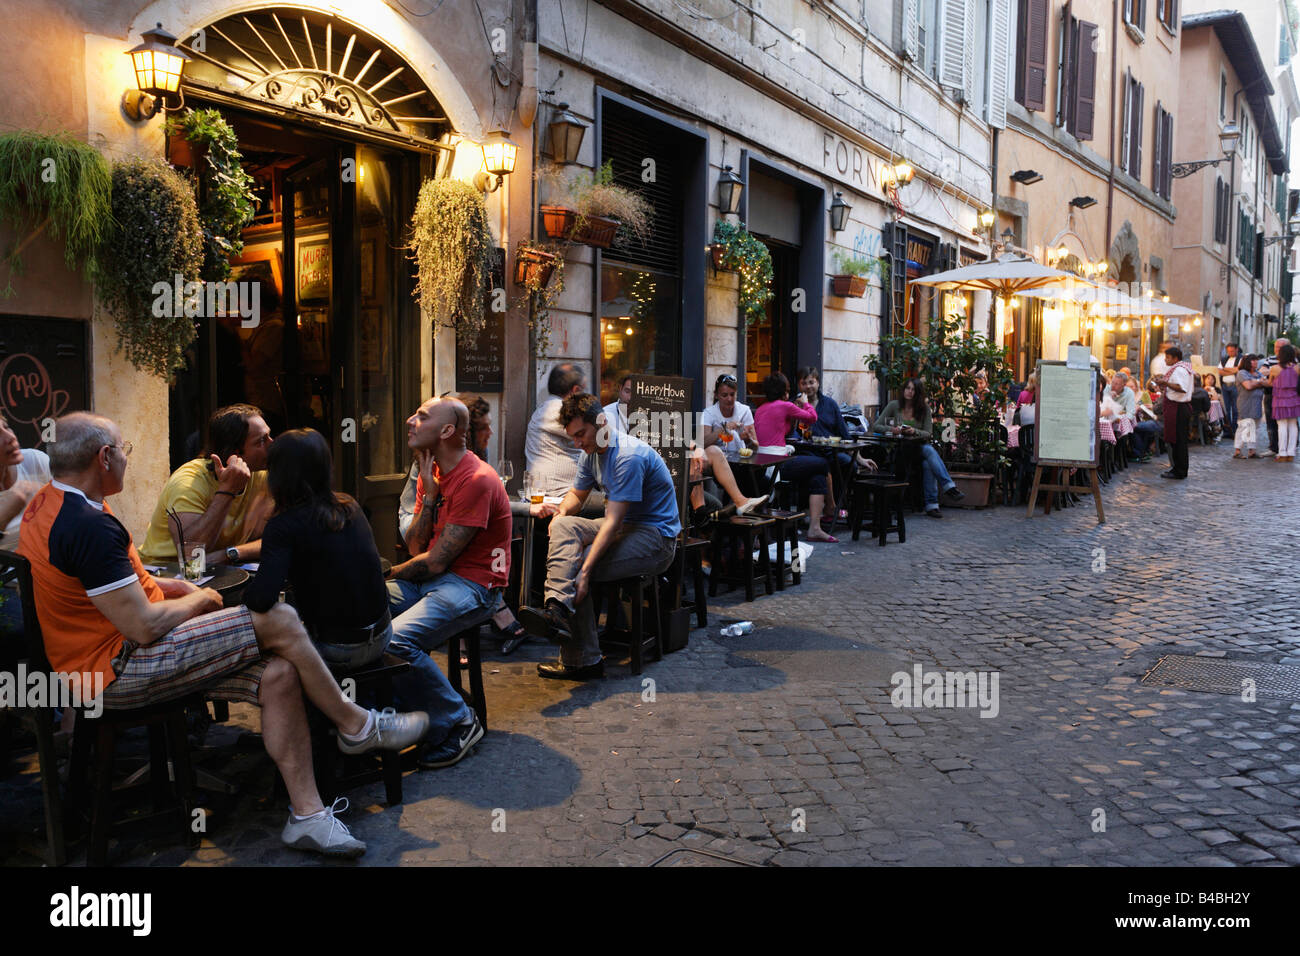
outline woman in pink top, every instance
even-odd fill
[[[797,393],[796,402],[789,402],[789,382],[783,374],[777,372],[767,377],[762,384],[767,401],[754,412],[754,425],[761,453],[784,454],[787,434],[800,422],[815,423],[818,415],[802,393]],[[822,530],[819,518],[833,519],[835,512],[828,485],[829,463],[822,457],[811,455],[795,455],[787,458],[779,467],[782,479],[798,484],[802,496],[805,484],[809,497],[810,523],[807,540],[833,542],[838,540]]]

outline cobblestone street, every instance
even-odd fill
[[[1161,481],[1159,460],[1121,472],[1103,491],[1108,523],[1098,526],[1090,503],[1026,520],[1022,509],[946,510],[944,521],[908,520],[908,543],[818,545],[801,586],[747,605],[733,592],[710,603],[709,629],[692,631],[690,646],[634,678],[614,667],[611,678],[583,685],[542,681],[533,670],[552,650],[537,641],[485,665],[491,729],[474,755],[452,769],[407,775],[403,806],[386,808],[381,784],[353,791],[347,822],[370,847],[363,864],[477,863],[716,864],[966,864],[1211,865],[1300,863],[1300,754],[1296,750],[1299,698],[1259,694],[1258,699],[1143,684],[1143,676],[1166,654],[1300,666],[1300,614],[1274,581],[1289,582],[1300,565],[1293,522],[1283,520],[1300,475],[1286,463],[1233,461],[1223,445],[1192,450],[1190,481]],[[278,845],[285,806],[270,798],[270,763],[254,750],[243,758],[253,768],[231,812],[216,814],[201,849],[190,854],[163,840],[118,846],[117,858],[128,865],[318,863]],[[981,717],[979,708],[896,708],[890,700],[891,674],[923,670],[994,672],[998,677],[997,715]],[[8,863],[34,863],[35,839],[8,840],[16,828],[39,826],[39,786],[29,771],[0,783]],[[749,636],[721,638],[718,628],[740,618],[756,622]],[[255,729],[255,711],[237,706],[235,723]],[[234,733],[219,727],[209,743]]]

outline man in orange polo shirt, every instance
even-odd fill
[[[19,550],[31,564],[35,602],[48,658],[58,673],[97,673],[106,688],[99,697],[107,708],[128,709],[200,692],[211,699],[240,700],[260,705],[266,749],[281,771],[291,800],[290,817],[281,835],[285,844],[330,855],[358,856],[366,849],[322,802],[315,785],[303,693],[337,726],[340,749],[349,754],[378,749],[402,749],[423,737],[428,722],[424,713],[383,715],[360,708],[344,696],[311,643],[294,609],[283,603],[260,615],[243,606],[224,610],[218,592],[176,579],[154,579],[145,571],[129,534],[104,499],[121,491],[131,447],[111,420],[87,413],[73,413],[55,421],[55,441],[48,445],[52,480],[31,499],[21,525]]]

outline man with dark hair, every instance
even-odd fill
[[[211,563],[256,561],[260,556],[260,536],[273,506],[266,485],[267,458],[272,441],[271,433],[258,408],[243,403],[218,409],[209,420],[207,446],[203,455],[180,466],[169,478],[160,495],[140,553],[151,564],[188,560],[194,548],[203,546]],[[179,514],[186,554],[180,558],[182,544],[168,512]]]
[[[560,404],[566,397],[586,392],[586,377],[580,368],[570,363],[561,363],[552,369],[548,378],[549,398],[537,407],[527,426],[525,449],[527,468],[533,483],[533,489],[549,496],[561,496],[571,486],[577,473],[580,452],[571,443],[559,419]]]
[[[263,740],[282,777],[290,798],[290,816],[280,836],[286,845],[334,856],[360,856],[366,849],[322,802],[316,786],[304,695],[337,727],[339,750],[352,755],[377,749],[402,750],[425,735],[427,715],[368,712],[347,699],[315,649],[294,608],[282,602],[259,614],[242,605],[222,610],[222,595],[180,579],[147,574],[127,531],[105,499],[122,491],[131,448],[111,419],[77,412],[55,422],[57,440],[50,445],[52,480],[32,498],[20,529],[20,551],[31,564],[34,595],[48,659],[57,673],[91,676],[90,698],[111,709],[132,709],[200,693],[209,699],[242,701],[261,706]]]
[[[465,628],[465,622],[489,614],[498,606],[510,572],[511,512],[504,486],[494,469],[465,447],[471,417],[465,405],[455,398],[430,398],[407,421],[409,445],[415,453],[418,475],[413,518],[403,537],[412,559],[391,569],[388,587],[394,629],[389,651],[412,663],[412,674],[398,679],[397,690],[402,701],[429,714],[429,743],[418,761],[425,768],[451,767],[469,753],[485,733],[478,717],[446,680],[428,653]]]
[[[1190,364],[1183,360],[1183,354],[1180,348],[1171,345],[1164,351],[1167,372],[1154,379],[1164,389],[1164,440],[1170,444],[1171,468],[1160,475],[1164,478],[1186,479],[1188,475],[1188,433],[1191,416],[1191,404],[1194,388],[1194,374]]]
[[[561,660],[556,663],[537,665],[540,677],[581,681],[605,674],[590,591],[593,581],[614,580],[645,573],[662,573],[672,561],[681,528],[677,496],[669,469],[657,451],[643,441],[608,426],[597,396],[581,394],[564,399],[559,417],[567,434],[582,453],[577,477],[559,507],[543,503],[531,505],[534,517],[556,516],[550,524],[544,608],[520,608],[520,619],[531,632],[561,643]],[[594,487],[605,491],[606,516],[595,520],[577,516]]]
[[[1226,346],[1226,358],[1217,370],[1220,376],[1223,412],[1224,416],[1224,431],[1230,437],[1235,437],[1237,418],[1236,401],[1237,397],[1236,372],[1242,358],[1237,342],[1229,342]]]

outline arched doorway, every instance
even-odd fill
[[[262,408],[274,433],[293,427],[314,427],[327,437],[334,453],[336,484],[364,506],[382,553],[392,555],[396,542],[396,509],[404,481],[405,419],[420,401],[421,351],[406,344],[420,341],[420,317],[412,296],[412,272],[404,249],[405,233],[421,178],[446,174],[450,168],[452,124],[438,100],[407,61],[386,42],[324,12],[268,7],[214,18],[198,25],[181,44],[192,56],[182,89],[187,107],[217,109],[238,135],[245,168],[254,178],[259,201],[258,217],[243,232],[244,249],[231,259],[232,280],[258,287],[258,313],[203,316],[189,367],[178,375],[172,394],[172,467],[197,453],[206,419],[216,407],[243,401]],[[181,140],[168,141],[168,159],[179,166],[197,162]]]

